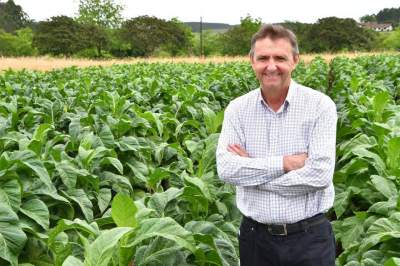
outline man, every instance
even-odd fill
[[[335,160],[336,125],[337,120],[336,107],[333,101],[326,95],[297,83],[291,79],[291,74],[299,61],[299,55],[296,37],[292,32],[279,25],[264,25],[252,38],[250,56],[252,67],[260,84],[260,88],[252,91],[232,101],[225,110],[225,116],[217,150],[217,165],[219,176],[223,181],[236,185],[236,194],[237,205],[243,216],[239,233],[240,265],[310,265],[314,266],[335,265],[335,241],[330,222],[325,218],[324,213],[332,206],[334,198],[334,188],[332,182]]]

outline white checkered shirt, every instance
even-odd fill
[[[237,205],[242,214],[262,223],[293,223],[326,211],[332,207],[334,199],[334,189],[332,181],[335,162],[336,130],[337,116],[335,103],[327,96],[322,93],[296,83],[292,80],[284,103],[278,111],[274,112],[263,99],[259,88],[231,101],[225,111],[225,116],[216,154],[218,174],[223,181],[236,185],[236,197]],[[307,153],[308,157],[303,168],[284,173],[283,166],[283,156],[299,153]],[[250,157],[242,157],[227,151],[227,144],[238,144],[247,151]]]

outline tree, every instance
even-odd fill
[[[308,39],[307,39],[309,35],[309,32],[313,24],[310,24],[298,22],[285,21],[284,23],[279,24],[289,29],[296,35],[300,52],[302,53],[306,53],[311,51],[310,43]]]
[[[85,28],[80,24],[69,17],[65,16],[59,16],[55,17],[52,17],[50,21],[45,21],[39,22],[33,40],[33,45],[38,48],[39,54],[46,54],[71,56],[74,53],[88,47],[89,45],[85,37],[86,33]]]
[[[34,50],[32,46],[32,42],[33,34],[31,28],[24,28],[22,29],[16,30],[15,34],[8,33],[1,29],[0,30],[0,56],[30,56],[36,53],[35,48]]]
[[[250,47],[250,41],[254,33],[256,33],[260,27],[263,22],[259,19],[253,19],[249,15],[241,19],[240,25],[231,28],[221,36],[223,47],[222,53],[228,55],[245,55],[249,53]]]
[[[121,5],[117,4],[112,0],[79,0],[78,21],[84,24],[93,24],[103,28],[115,28],[119,27],[122,21],[122,17],[121,12],[123,11],[123,7]]]
[[[191,48],[191,34],[186,27],[175,19],[168,21],[154,17],[146,16],[141,16],[125,21],[123,24],[121,30],[121,38],[131,45],[132,56],[149,56],[154,53],[158,49],[164,49],[172,55],[177,55],[180,51],[184,51]]]
[[[97,49],[97,54],[100,58],[102,55],[102,49],[108,46],[110,42],[109,29],[113,29],[119,27],[122,21],[122,17],[121,13],[124,8],[120,5],[115,3],[114,0],[80,0],[79,3],[78,16],[77,21],[85,25],[86,29],[89,29],[85,32],[87,33],[86,37],[87,41]]]
[[[387,37],[383,40],[383,44],[384,48],[394,49],[395,50],[400,51],[400,27],[395,30],[395,31],[388,33]]]
[[[367,15],[363,16],[360,18],[360,22],[366,23],[369,22],[376,22],[377,20],[376,21],[376,17],[373,13],[372,15]]]
[[[212,55],[218,55],[222,54],[222,49],[221,34],[216,31],[212,30],[205,30],[202,37],[203,39],[203,55],[207,56]],[[196,35],[194,46],[194,50],[196,55],[200,55],[200,35],[198,32]]]
[[[336,52],[345,50],[349,51],[356,50],[370,50],[374,47],[374,43],[377,35],[375,32],[359,27],[356,21],[350,18],[344,19],[333,17],[326,17],[328,18],[319,19],[317,23],[313,24],[308,33],[307,39],[310,45],[310,52]]]
[[[400,7],[398,8],[386,8],[377,13],[376,18],[379,23],[390,23],[394,25],[395,27],[399,25],[400,23]]]
[[[21,6],[15,4],[13,0],[9,0],[5,3],[0,3],[0,28],[4,29],[7,32],[12,33],[21,28],[25,27],[29,23],[29,19],[26,13],[23,11]]]

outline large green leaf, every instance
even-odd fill
[[[368,215],[364,212],[359,212],[355,214],[357,215],[351,217],[345,218],[341,224],[340,228],[340,232],[337,233],[337,236],[340,237],[341,242],[343,247],[346,248],[350,247],[354,242],[360,241],[364,233],[364,223]]]
[[[63,194],[72,201],[74,201],[80,208],[87,221],[89,221],[89,222],[93,220],[93,206],[90,200],[87,195],[83,189],[72,189],[65,192],[64,190]]]
[[[390,168],[395,169],[399,169],[400,165],[400,137],[395,137],[397,138],[392,138],[388,141],[387,156],[387,161]]]
[[[174,244],[174,242],[160,237],[156,237],[150,244],[139,247],[135,254],[134,259],[134,265],[155,265],[172,266],[179,265],[181,266],[188,265],[186,261],[186,255],[180,246]]]
[[[82,266],[84,265],[83,262],[76,258],[77,257],[72,256],[68,256],[66,260],[63,262],[62,266]]]
[[[182,193],[182,189],[178,189],[178,188],[173,187],[171,188],[170,188],[164,192],[158,193],[154,193],[149,200],[147,204],[148,207],[153,209],[157,212],[160,217],[164,217],[164,211],[168,203],[175,199],[179,199],[178,198]]]
[[[14,266],[18,265],[17,259],[25,244],[27,237],[20,227],[18,223],[18,217],[15,213],[10,206],[4,203],[0,203],[0,257],[8,262]]]
[[[101,188],[99,191],[97,199],[98,201],[98,205],[101,213],[103,213],[108,207],[111,201],[112,194],[111,193],[111,189],[105,188]]]
[[[142,220],[138,226],[135,230],[128,234],[127,239],[124,240],[124,248],[135,248],[138,244],[147,239],[151,239],[158,236],[174,241],[177,245],[190,251],[193,253],[197,250],[193,244],[193,239],[188,231],[179,225],[176,221],[169,217],[163,218],[151,218]]]
[[[107,266],[116,248],[118,248],[118,243],[121,238],[126,234],[132,230],[132,228],[119,227],[108,230],[103,230],[100,235],[96,238],[94,242],[89,245],[85,251],[85,257],[84,266]]]
[[[112,204],[111,215],[115,223],[120,227],[136,227],[137,225],[137,221],[135,215],[136,217],[137,208],[135,204],[131,198],[127,195],[118,193],[114,198]]]
[[[371,180],[377,190],[388,199],[392,197],[398,196],[398,191],[394,182],[387,178],[381,177],[383,176],[372,175],[371,178]]]
[[[360,248],[363,251],[367,250],[372,247],[381,242],[387,241],[391,239],[400,239],[400,212],[393,213],[389,218],[381,218],[375,221],[369,228],[366,234],[366,237],[362,244]]]
[[[389,259],[385,262],[384,266],[400,266],[400,258],[393,257]]]
[[[10,157],[11,160],[17,163],[25,166],[32,170],[40,179],[46,186],[51,187],[53,185],[50,179],[50,177],[48,173],[46,168],[44,166],[42,161],[38,158],[37,158],[36,154],[29,150],[26,150],[22,151],[17,151],[12,153]]]
[[[27,216],[40,225],[43,229],[48,230],[50,222],[49,221],[49,211],[45,203],[39,199],[34,198],[23,202],[20,211]]]
[[[11,180],[0,183],[0,202],[8,204],[13,210],[13,211],[18,212],[21,204],[21,195],[22,189],[20,185],[17,180],[13,179],[14,180]]]

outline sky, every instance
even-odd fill
[[[375,14],[385,8],[396,8],[400,7],[400,0],[366,0],[362,1],[340,0],[304,0],[300,1],[286,0],[265,1],[255,0],[201,0],[196,1],[192,0],[143,0],[139,1],[119,0],[114,1],[124,6],[123,17],[127,19],[143,15],[147,15],[154,16],[168,20],[175,17],[184,22],[197,21],[202,17],[203,22],[214,22],[232,24],[240,24],[240,19],[249,15],[254,18],[259,18],[265,23],[273,23],[282,22],[286,20],[308,23],[314,23],[320,18],[332,16],[343,18],[352,18],[357,20],[364,15]],[[14,0],[15,3],[21,6],[31,19],[38,21],[48,19],[53,16],[64,15],[73,17],[77,15],[79,0]],[[4,2],[7,0],[0,0]]]

